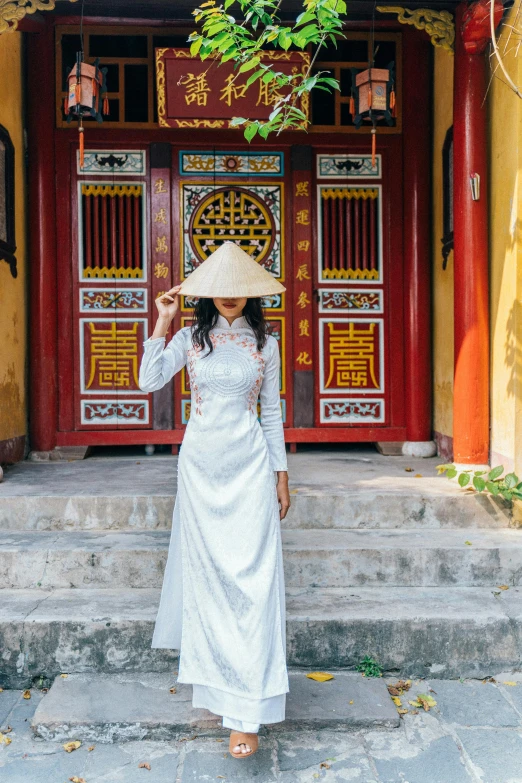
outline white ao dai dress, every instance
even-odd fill
[[[193,684],[193,705],[223,716],[223,726],[256,733],[260,724],[284,721],[286,696],[289,686],[286,662],[285,598],[281,535],[275,471],[287,471],[280,401],[280,358],[277,340],[270,335],[263,349],[258,351],[254,333],[242,315],[231,324],[220,314],[210,333],[213,350],[193,348],[190,327],[180,329],[165,348],[165,337],[146,340],[138,379],[141,390],[149,392],[162,388],[185,365],[190,379],[191,412],[178,459],[178,485],[167,564],[151,647],[180,649],[178,681]],[[258,396],[261,403],[261,424],[257,412]]]

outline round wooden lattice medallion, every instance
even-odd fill
[[[257,262],[261,263],[269,256],[274,243],[276,231],[273,217],[267,204],[253,192],[242,188],[222,187],[203,198],[192,214],[189,229],[189,236],[192,249],[199,259],[204,260],[225,241],[234,241]]]

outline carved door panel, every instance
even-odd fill
[[[340,154],[318,153],[316,157],[316,200],[317,256],[315,279],[317,298],[316,336],[318,362],[316,376],[316,426],[370,428],[401,426],[404,422],[403,322],[402,275],[402,203],[400,147],[395,140],[380,138],[376,166],[372,167],[370,154],[352,143],[354,151]]]
[[[179,279],[183,280],[225,240],[235,241],[288,288],[284,294],[266,297],[263,302],[271,333],[279,341],[281,357],[281,388],[283,420],[287,426],[291,420],[292,411],[289,369],[290,335],[288,306],[291,301],[288,274],[285,195],[285,156],[283,152],[229,152],[225,150],[195,150],[181,149],[175,157],[174,168],[174,191],[179,217],[177,242],[180,262]],[[182,371],[176,390],[175,426],[185,426],[190,415],[190,391],[187,372]],[[194,301],[187,297],[182,297],[181,305],[180,326],[191,324]]]
[[[148,321],[150,308],[149,185],[146,150],[125,150],[117,149],[87,149],[84,167],[80,169],[76,149],[72,159],[72,209],[78,220],[71,237],[74,299],[73,308],[74,358],[74,429],[79,430],[113,430],[151,427],[152,415],[150,398],[139,390],[138,377],[143,341],[148,337]]]

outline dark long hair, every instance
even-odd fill
[[[212,298],[199,298],[194,309],[194,323],[192,331],[192,344],[197,348],[203,349],[205,345],[210,349],[206,355],[212,353],[213,347],[209,334],[210,330],[215,326],[219,313]],[[242,314],[255,335],[258,351],[262,350],[266,343],[268,334],[268,325],[265,319],[260,297],[247,298]]]

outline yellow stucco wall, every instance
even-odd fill
[[[453,252],[450,253],[446,269],[442,269],[443,204],[442,195],[442,150],[446,134],[453,122],[453,55],[442,48],[435,47],[434,55],[433,190],[432,234],[433,304],[434,422],[433,427],[437,433],[451,437],[453,432],[453,375],[454,371],[453,330]]]
[[[522,330],[522,232],[521,228],[522,170],[522,102],[499,78],[492,81],[489,98],[490,192],[491,384],[491,449],[493,462],[502,461],[507,467],[522,471],[522,358],[521,352]],[[505,63],[515,82],[522,85],[522,65],[520,59],[508,53],[505,58]],[[501,39],[501,47],[508,29],[505,25]]]
[[[0,442],[26,434],[26,284],[24,160],[22,106],[22,33],[8,33],[0,35],[0,123],[8,130],[15,148],[16,177],[15,182],[16,208],[16,232],[18,275],[14,280],[6,263],[0,261]]]

